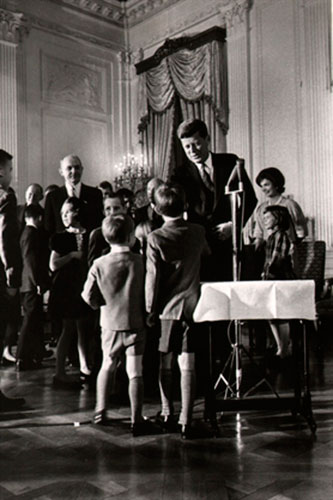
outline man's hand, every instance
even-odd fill
[[[231,222],[221,223],[215,226],[213,229],[214,234],[218,237],[218,239],[222,241],[226,240],[230,238],[232,234],[232,222],[230,221]]]
[[[146,323],[149,328],[151,328],[155,326],[157,322],[157,314],[155,313],[148,313],[147,317],[146,318]]]

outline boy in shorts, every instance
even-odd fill
[[[95,414],[93,420],[95,424],[106,425],[108,421],[106,413],[108,404],[110,384],[121,354],[125,351],[126,357],[126,370],[129,380],[129,395],[131,410],[131,429],[134,436],[147,433],[149,422],[142,417],[143,394],[142,361],[145,343],[144,280],[144,267],[141,255],[132,253],[130,249],[134,238],[134,221],[127,215],[106,216],[102,224],[103,236],[112,247],[110,252],[94,261],[87,278],[82,295],[83,299],[94,309],[100,308],[100,318],[103,358],[102,365],[97,377]]]
[[[148,235],[147,256],[147,269],[145,293],[146,297],[146,307],[148,314],[148,325],[153,323],[158,314],[161,320],[161,335],[159,343],[160,359],[159,382],[162,409],[161,413],[162,421],[162,426],[165,430],[172,429],[173,423],[172,382],[174,361],[178,361],[181,377],[181,410],[178,422],[181,427],[181,438],[186,439],[192,437],[191,426],[192,413],[195,394],[195,353],[194,336],[195,326],[191,318],[199,297],[201,256],[209,254],[208,244],[205,237],[205,231],[202,226],[185,221],[183,215],[185,208],[185,197],[182,188],[171,184],[165,184],[156,189],[154,197],[156,212],[163,217],[164,223],[161,227]]]

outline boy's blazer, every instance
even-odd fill
[[[36,291],[37,286],[39,286],[45,291],[49,286],[49,276],[48,271],[49,253],[47,236],[44,229],[40,229],[30,226],[25,226],[20,239],[20,243],[23,262],[22,281],[21,292]]]
[[[122,331],[129,330],[141,329],[145,326],[144,317],[144,269],[142,257],[129,251],[118,253],[110,253],[95,260],[89,272],[82,294],[82,298],[94,309],[101,308],[100,324],[105,329]]]
[[[178,320],[183,317],[190,320],[198,299],[199,294],[201,257],[210,253],[205,236],[205,229],[200,225],[189,223],[183,219],[177,219],[172,221],[165,222],[161,228],[157,229],[148,235],[146,284],[145,286],[146,308],[149,313],[158,313],[162,319],[173,319]]]
[[[82,225],[86,228],[88,232],[95,228],[100,226],[103,218],[103,209],[102,194],[100,190],[96,188],[82,184],[80,194],[80,199],[83,203]],[[65,186],[63,186],[58,189],[49,193],[46,198],[45,205],[45,228],[50,235],[64,230],[60,212],[63,203],[68,197],[67,191]]]

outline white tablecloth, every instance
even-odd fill
[[[316,316],[315,305],[315,284],[313,280],[286,280],[284,281],[247,281],[202,283],[201,288],[201,295],[193,316],[195,322],[227,320],[276,319],[297,319],[314,320]]]

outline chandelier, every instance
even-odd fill
[[[114,184],[116,189],[125,188],[129,189],[135,193],[141,190],[145,189],[147,183],[150,178],[148,165],[144,163],[143,156],[142,154],[139,158],[136,155],[128,154],[123,157],[123,162],[118,163],[114,166],[116,174],[114,180]]]

